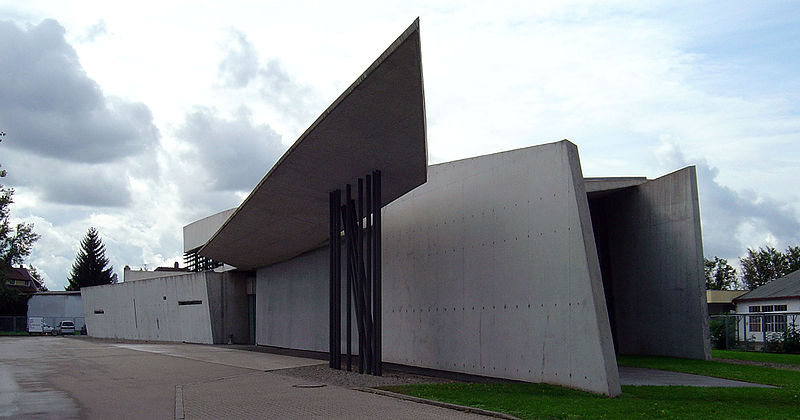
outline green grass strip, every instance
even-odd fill
[[[518,383],[484,384],[465,384],[461,383],[396,386],[382,388],[419,397],[502,412],[526,419],[694,419],[781,419],[800,418],[800,372],[776,369],[761,366],[741,365],[719,362],[656,357],[621,356],[618,363],[623,366],[650,368],[705,375],[723,378],[775,385],[782,388],[720,388],[641,386],[622,386],[622,396],[612,398],[551,385]]]
[[[514,383],[510,384],[445,384],[394,386],[384,389],[419,397],[502,412],[526,419],[687,419],[745,419],[800,418],[798,392],[782,389],[744,388],[648,387],[624,386],[622,396],[611,398],[551,385]]]
[[[800,372],[753,365],[741,365],[722,362],[647,356],[618,356],[618,365],[625,366],[648,368],[695,374],[772,385],[800,390]]]

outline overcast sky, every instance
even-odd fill
[[[420,19],[430,162],[435,163],[565,139],[577,143],[585,176],[659,176],[691,164],[698,166],[704,253],[734,260],[750,247],[800,245],[800,106],[800,7],[792,2],[551,2],[456,2],[315,2],[161,1],[157,2],[57,1],[0,2],[0,129],[8,134],[0,147],[0,162],[10,175],[1,182],[16,189],[13,221],[33,222],[41,238],[28,261],[41,270],[51,291],[63,289],[81,239],[91,225],[99,230],[116,273],[125,265],[152,268],[182,260],[182,226],[206,215],[238,205],[300,133],[419,15]]]

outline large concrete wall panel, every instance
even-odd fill
[[[156,279],[141,280],[133,282],[82,288],[83,310],[89,335],[93,337],[201,343],[213,344],[207,281],[217,279],[222,274],[208,272],[191,275],[168,276]]]
[[[588,207],[576,147],[567,141],[432,166],[428,182],[385,208],[383,238],[384,361],[490,376],[558,384],[614,395],[619,394],[619,384]]]
[[[652,181],[598,199],[598,208],[593,210],[598,223],[605,223],[605,239],[602,246],[607,247],[605,269],[612,296],[618,352],[622,354],[643,354],[704,359],[710,358],[707,313],[704,290],[703,255],[695,167],[688,167]]]
[[[329,307],[328,294],[329,274],[328,247],[306,253],[288,261],[257,270],[256,291],[256,344],[316,351],[328,351],[328,313]]]

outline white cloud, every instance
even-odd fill
[[[789,5],[754,6],[744,2],[683,5],[670,2],[409,2],[393,5],[345,2],[316,5],[313,15],[305,2],[259,5],[194,3],[190,9],[162,8],[160,3],[95,2],[75,4],[24,2],[0,7],[21,28],[52,16],[65,31],[55,49],[70,72],[40,76],[52,87],[42,94],[61,106],[60,122],[37,127],[33,118],[27,117],[39,137],[75,146],[67,151],[40,143],[34,154],[50,156],[28,159],[33,150],[10,145],[15,133],[4,126],[10,140],[0,145],[2,163],[18,189],[17,218],[35,221],[42,238],[31,260],[56,282],[62,281],[80,239],[90,225],[100,229],[116,271],[125,266],[169,264],[180,255],[181,225],[238,203],[274,160],[320,112],[340,94],[415,17],[420,15],[430,158],[436,162],[568,138],[578,144],[586,176],[645,175],[653,178],[685,164],[698,164],[706,252],[733,259],[744,247],[797,242],[800,193],[789,183],[800,171],[796,156],[800,148],[800,117],[796,106],[799,83],[791,29],[799,8]],[[61,135],[69,112],[92,108],[101,109],[70,128],[70,136]],[[105,186],[96,190],[63,188],[87,177]],[[113,134],[119,141],[107,144],[99,140]],[[32,101],[32,87],[22,99]],[[60,159],[78,163],[58,165]]]

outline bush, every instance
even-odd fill
[[[716,318],[710,320],[711,342],[713,349],[726,350],[736,343],[736,323],[734,319],[731,323],[726,316],[725,318]],[[727,334],[727,340],[726,337],[726,331],[725,324],[728,323]]]
[[[766,352],[781,353],[787,353],[800,354],[800,334],[795,323],[791,323],[782,333],[770,333],[766,336],[765,349]]]

